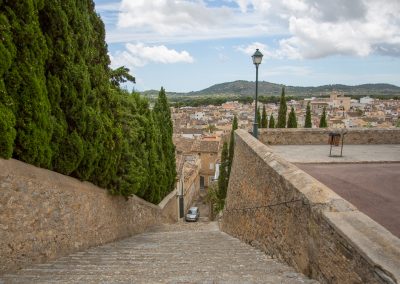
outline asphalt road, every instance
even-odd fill
[[[295,164],[300,168],[321,182],[329,187],[342,197],[350,202],[371,218],[382,225],[396,236],[400,238],[400,163],[374,163],[368,164],[359,163],[355,164]]]

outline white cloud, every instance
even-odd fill
[[[259,42],[255,42],[247,46],[240,46],[236,47],[237,50],[242,52],[248,55],[253,55],[256,49],[259,49],[263,54],[266,53],[267,49],[267,45]]]
[[[118,22],[118,26],[122,28],[127,28],[131,27],[140,28],[162,34],[178,34],[184,31],[201,31],[202,29],[217,25],[223,21],[223,17],[231,13],[229,9],[225,8],[207,8],[202,2],[196,1],[151,0],[153,1],[143,0],[123,0],[121,3],[121,10]]]
[[[119,6],[118,23],[116,29],[107,32],[107,39],[109,43],[136,41],[157,44],[169,42],[186,42],[202,40],[253,37],[272,37],[278,35],[280,39],[275,47],[265,47],[264,54],[268,57],[296,59],[301,58],[318,58],[333,55],[344,55],[367,56],[374,53],[400,57],[400,0],[379,1],[375,0],[257,0],[225,0],[220,2],[225,4],[217,5],[218,1],[190,0],[122,0]],[[237,8],[232,8],[232,3],[236,4]],[[100,8],[107,9],[108,5]]]
[[[258,48],[263,55],[265,60],[266,59],[282,59],[284,58],[297,59],[301,58],[301,56],[297,50],[292,47],[288,44],[284,44],[284,42],[280,43],[280,48],[278,49],[274,49],[265,44],[258,42],[254,42],[246,46],[239,46],[235,49],[249,56],[253,55],[256,50]]]
[[[269,13],[279,14],[281,19],[286,22],[289,36],[284,36],[278,43],[274,50],[258,42],[259,49],[267,48],[266,55],[275,58],[302,59],[319,58],[334,55],[347,55],[364,57],[374,53],[395,56],[400,56],[400,0],[388,0],[384,2],[371,0],[342,0],[328,1],[306,0],[283,0],[280,5],[275,2],[270,7]],[[258,1],[247,0],[242,2],[243,7],[253,6],[257,7]],[[248,54],[256,47],[254,43],[240,50]]]
[[[345,0],[329,1],[319,1],[313,0],[301,1],[301,5],[297,5],[299,1],[295,0],[286,0],[284,2],[288,9],[289,16],[289,31],[292,36],[281,40],[279,48],[282,54],[289,58],[318,58],[336,54],[343,55],[367,56],[375,52],[384,53],[384,47],[390,45],[390,51],[393,55],[400,47],[400,21],[398,16],[400,13],[400,2],[396,0],[388,0],[384,2],[371,0],[359,0],[349,1]],[[307,7],[308,13],[304,13],[304,3]],[[400,56],[399,52],[396,56]]]
[[[107,41],[111,43],[133,41],[140,41],[148,43],[157,43],[190,41],[214,39],[257,36],[263,33],[281,33],[285,31],[278,26],[273,24],[271,20],[258,12],[258,9],[265,9],[266,2],[261,0],[257,7],[243,13],[239,8],[230,8],[225,5],[218,6],[214,4],[210,7],[208,2],[201,0],[154,0],[150,1],[146,0],[122,0],[120,4],[117,28],[107,33]]]
[[[115,53],[110,55],[112,66],[115,67],[122,66],[122,65],[130,67],[140,67],[145,65],[150,62],[168,64],[184,62],[185,63],[190,63],[194,62],[193,57],[186,51],[177,51],[173,49],[168,49],[165,45],[151,46],[147,46],[142,43],[133,44],[131,43],[127,43],[124,51]]]

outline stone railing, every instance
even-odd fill
[[[158,205],[162,211],[163,223],[173,223],[178,221],[178,200],[177,189],[174,189],[171,193],[164,198]]]
[[[32,166],[16,160],[6,160],[0,159],[0,274],[13,271],[31,264],[44,262],[70,253],[130,236],[144,231],[151,226],[167,221],[171,222],[176,221],[178,212],[177,208],[176,191],[172,192],[158,206],[147,202],[135,196],[128,199],[109,195],[106,190],[97,187],[90,183],[84,182],[50,171]]]
[[[297,129],[259,129],[259,140],[267,145],[307,145],[328,144],[328,137],[330,132],[336,132],[341,133],[342,129],[323,129],[319,128],[315,129],[310,129],[301,128]],[[371,128],[352,128],[350,129],[346,129],[347,133],[344,137],[344,144],[400,144],[400,128],[389,128],[385,129]]]
[[[284,260],[298,271],[324,283],[398,283],[400,279],[400,240],[380,225],[362,213],[327,187],[293,165],[277,156],[270,149],[243,130],[237,130],[235,134],[236,139],[234,160],[230,178],[226,203],[221,223],[222,230],[264,251],[271,256]]]

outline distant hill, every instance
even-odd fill
[[[351,86],[338,84],[326,85],[314,87],[285,86],[286,94],[292,96],[313,96],[326,95],[334,91],[342,92],[347,95],[400,95],[400,87],[389,84],[364,84],[355,86]],[[232,82],[228,82],[214,85],[199,91],[183,93],[170,92],[166,94],[169,96],[196,96],[219,95],[224,95],[228,96],[232,95],[237,96],[254,96],[255,90],[255,81],[250,81],[239,80]],[[280,95],[281,91],[282,85],[259,80],[258,91],[260,96]],[[158,91],[150,90],[142,93],[143,95],[152,97],[158,94]]]
[[[400,95],[400,87],[388,84],[366,84],[354,86],[350,86],[338,84],[326,85],[315,87],[307,87],[285,86],[285,90],[287,94],[292,95],[306,96],[307,95],[321,95],[335,91],[339,91],[348,94],[364,94],[368,95],[372,94],[377,95]],[[200,91],[187,93],[187,95],[204,95],[219,94],[253,96],[255,91],[255,82],[245,81],[241,80],[237,81],[217,84]],[[264,81],[260,81],[258,87],[258,91],[260,95],[280,95],[281,91],[282,85],[272,83]]]

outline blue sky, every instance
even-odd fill
[[[168,91],[194,91],[203,89],[217,83],[239,80],[255,81],[255,69],[250,57],[258,47],[264,55],[263,61],[259,69],[259,79],[280,84],[300,86],[315,86],[327,84],[343,84],[354,85],[366,83],[389,83],[400,86],[400,16],[400,1],[394,0],[203,0],[95,0],[96,8],[106,25],[106,38],[113,67],[127,66],[138,81],[134,88],[140,91],[151,89],[158,89],[162,86]]]

